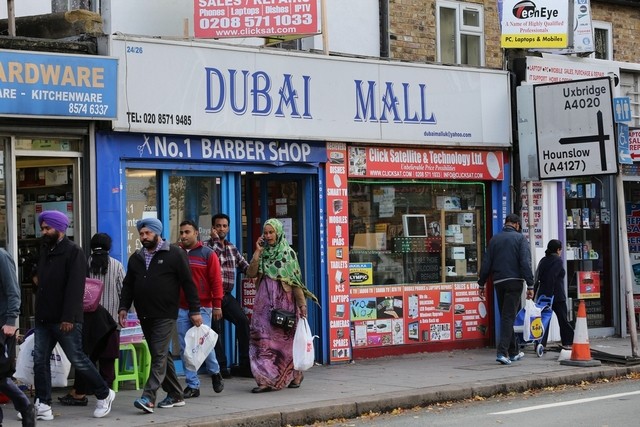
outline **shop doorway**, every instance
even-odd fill
[[[19,320],[20,327],[26,330],[34,327],[35,289],[32,279],[39,255],[40,243],[40,231],[37,222],[38,215],[43,211],[55,209],[67,214],[69,221],[66,236],[82,245],[83,234],[82,187],[80,178],[82,161],[82,139],[49,138],[4,137],[2,141],[2,158],[0,187],[2,196],[0,207],[0,217],[4,219],[0,228],[1,245],[13,256],[17,263],[18,280],[21,287],[21,312]]]
[[[278,218],[285,227],[285,234],[291,246],[297,253],[305,285],[321,300],[321,280],[324,268],[320,251],[319,190],[317,175],[291,174],[248,174],[242,176],[241,184],[242,190],[243,245],[250,260],[257,239],[262,233],[263,223],[270,218]],[[317,305],[308,303],[308,319],[314,334],[321,336],[321,313]],[[243,306],[248,298],[242,298]]]

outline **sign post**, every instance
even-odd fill
[[[614,174],[618,172],[617,153],[617,145],[614,126],[611,82],[609,78],[597,78],[539,85],[534,87],[534,95],[536,134],[538,154],[539,179],[552,179],[579,176]]]

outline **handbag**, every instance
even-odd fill
[[[100,279],[96,279],[87,277],[85,281],[85,286],[83,298],[83,308],[84,312],[92,312],[96,310],[99,304],[102,294],[104,287],[104,283]]]
[[[14,374],[16,365],[16,335],[7,336],[0,330],[0,378],[10,378]]]
[[[274,326],[283,329],[285,332],[291,330],[295,326],[296,318],[296,314],[290,311],[284,309],[278,308],[273,308],[274,305],[272,299],[271,295],[268,291],[269,301],[272,308],[271,310],[270,323]]]
[[[270,323],[274,326],[281,328],[285,331],[291,330],[295,325],[296,317],[295,313],[287,310],[281,309],[272,309],[271,314]]]

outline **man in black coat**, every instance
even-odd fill
[[[77,373],[81,373],[95,393],[97,401],[93,416],[100,419],[110,413],[115,394],[102,378],[94,365],[83,351],[82,336],[84,311],[83,307],[84,285],[86,274],[86,259],[82,249],[65,236],[69,221],[68,217],[62,212],[52,210],[42,212],[38,218],[43,242],[40,251],[36,277],[38,288],[36,295],[35,314],[34,365],[35,404],[38,420],[53,420],[53,414],[51,408],[51,383],[50,360],[52,351],[58,342]]]
[[[185,406],[182,388],[178,380],[169,347],[171,339],[175,332],[180,298],[180,291],[182,287],[189,306],[190,319],[195,326],[200,326],[202,322],[199,299],[185,251],[161,238],[162,224],[157,218],[145,218],[140,220],[136,224],[143,247],[130,256],[128,263],[127,272],[123,282],[119,312],[120,325],[124,327],[128,311],[133,303],[135,307],[151,357],[151,369],[141,397],[134,402],[135,407],[147,413],[154,413],[157,391],[161,385],[168,395],[157,405],[162,408]]]
[[[525,353],[518,351],[513,326],[518,311],[523,290],[523,284],[526,283],[528,300],[533,297],[533,274],[531,264],[531,253],[528,240],[521,232],[520,216],[512,213],[506,217],[502,231],[491,238],[483,259],[478,281],[480,297],[484,298],[486,281],[491,275],[497,298],[497,302],[500,312],[500,335],[497,340],[497,352],[496,361],[504,365],[508,365],[523,358]]]

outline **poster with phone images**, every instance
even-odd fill
[[[368,347],[435,342],[450,342],[458,340],[487,338],[488,322],[486,302],[479,299],[477,283],[458,283],[447,285],[420,285],[357,287],[351,289],[351,318],[354,329],[354,347]]]
[[[371,310],[375,310],[376,302],[365,298],[350,306],[349,288],[350,286],[348,250],[348,217],[346,157],[346,143],[327,143],[326,194],[320,196],[326,201],[325,209],[327,216],[327,234],[329,310],[330,362],[347,361],[351,359],[351,324],[350,317],[357,316],[363,318],[369,318]]]

